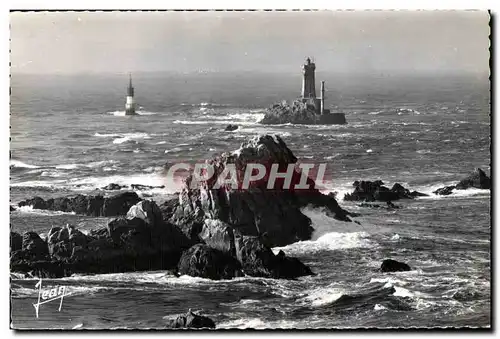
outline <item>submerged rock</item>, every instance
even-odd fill
[[[382,272],[391,272],[406,271],[410,271],[411,269],[409,265],[405,263],[390,259],[385,259],[382,263],[380,268]]]
[[[207,317],[196,314],[189,310],[186,314],[178,315],[175,319],[168,321],[166,327],[171,329],[188,328],[196,329],[207,328],[215,328],[215,324],[213,320]]]
[[[448,195],[452,194],[453,190],[457,187],[455,186],[448,186],[440,188],[435,191],[433,191],[434,194],[439,195]]]
[[[154,186],[138,184],[132,184],[131,187],[131,189],[138,190],[148,190],[157,188],[162,189],[166,187],[164,185]]]
[[[69,212],[74,212],[78,214],[93,216],[112,216],[125,215],[132,206],[141,200],[135,192],[126,192],[107,197],[101,195],[93,196],[78,195],[74,197],[51,198],[46,201],[40,197],[36,197],[22,201],[17,205],[22,206],[31,206],[35,209]]]
[[[405,199],[412,199],[418,196],[427,196],[426,194],[415,191],[411,192],[400,184],[398,183],[394,184],[392,188],[385,187],[383,182],[379,180],[374,181],[356,181],[352,184],[355,188],[353,193],[344,194],[344,200],[349,201],[367,201],[365,202],[382,201],[389,202],[394,200]]]
[[[113,183],[111,183],[101,188],[103,190],[120,190],[128,187],[125,185],[121,186],[121,185]]]
[[[236,125],[229,124],[224,130],[225,131],[233,131],[238,129],[239,127]]]

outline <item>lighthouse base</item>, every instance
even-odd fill
[[[135,108],[127,108],[125,111],[125,115],[137,115],[139,114],[135,112]]]

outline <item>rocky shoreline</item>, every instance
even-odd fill
[[[75,273],[94,274],[157,270],[169,270],[178,275],[188,275],[216,280],[247,276],[283,279],[291,279],[314,274],[311,269],[296,258],[288,256],[282,251],[275,255],[271,248],[310,239],[314,230],[308,217],[300,211],[304,206],[323,207],[328,216],[348,223],[354,215],[339,206],[334,194],[323,195],[316,187],[313,179],[307,178],[309,189],[300,192],[283,188],[280,184],[272,190],[266,189],[269,177],[265,176],[244,190],[230,185],[217,186],[214,180],[208,179],[195,188],[190,185],[193,173],[185,179],[182,191],[159,206],[153,200],[143,200],[135,192],[123,192],[105,197],[101,195],[80,195],[45,200],[38,197],[19,202],[18,207],[31,206],[36,209],[70,212],[90,216],[116,217],[103,228],[83,232],[70,225],[63,227],[52,227],[44,238],[35,232],[10,233],[10,266],[12,272],[20,272],[32,277],[57,278],[69,276]],[[276,163],[281,171],[298,160],[280,137],[267,135],[252,138],[242,144],[237,151],[224,153],[207,161],[220,174],[229,166],[235,166],[239,181],[249,163],[260,163],[267,167]],[[409,189],[397,183],[388,189],[381,180],[373,181],[355,181],[353,192],[342,197],[347,201],[361,201],[363,207],[372,207],[368,202],[383,201],[391,208],[399,208],[390,201],[404,199],[413,199],[427,195]],[[450,190],[470,188],[491,189],[491,181],[481,169],[477,169]],[[408,265],[387,258],[381,266],[381,272],[410,270]],[[294,169],[292,182],[299,182],[301,173]],[[117,188],[110,184],[108,190]]]
[[[30,276],[54,278],[68,276],[74,273],[110,273],[151,270],[172,270],[177,273],[212,279],[229,279],[245,275],[261,277],[292,279],[314,273],[297,258],[289,257],[281,250],[276,256],[270,248],[310,239],[313,230],[310,219],[299,210],[308,204],[324,207],[337,219],[349,222],[349,212],[342,209],[331,195],[324,195],[315,188],[314,182],[310,179],[311,189],[300,193],[283,189],[266,190],[267,178],[255,183],[247,190],[234,189],[229,186],[215,187],[213,182],[208,181],[198,188],[190,188],[191,176],[186,179],[184,187],[178,195],[159,206],[153,200],[141,200],[134,192],[125,192],[108,197],[80,195],[46,200],[38,197],[20,202],[18,206],[33,206],[33,208],[64,211],[93,216],[118,216],[105,227],[85,233],[71,226],[51,228],[44,240],[35,232],[27,232],[22,235],[11,231],[11,271],[25,273]],[[263,136],[253,138],[242,144],[239,150],[208,160],[221,172],[229,164],[234,164],[238,171],[243,171],[248,163],[277,164],[281,167],[296,163],[297,159],[279,137]],[[299,180],[300,172],[295,172],[293,180]]]

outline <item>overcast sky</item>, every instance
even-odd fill
[[[488,73],[489,45],[488,12],[458,11],[439,12],[435,11],[405,12],[397,11],[323,11],[319,12],[186,12],[28,13],[11,13],[11,69],[13,73],[71,73],[106,72],[174,71],[183,72],[210,71],[261,71],[296,72],[307,55],[314,57],[318,67],[323,71],[387,74],[426,72],[463,72]]]

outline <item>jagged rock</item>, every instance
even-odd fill
[[[89,240],[87,236],[80,231],[74,228],[75,227],[68,224],[64,228],[56,227],[52,227],[47,236],[47,242],[49,253],[51,256],[58,259],[71,257],[74,247],[78,246],[82,247],[86,246],[86,245]]]
[[[178,270],[180,274],[217,280],[224,279],[231,279],[240,275],[241,266],[239,262],[230,255],[203,244],[196,244],[182,254],[178,264]]]
[[[11,204],[10,207],[10,212],[15,211],[16,210]]]
[[[433,191],[434,194],[439,195],[448,195],[452,194],[453,190],[457,187],[455,186],[448,186],[440,188],[435,191]]]
[[[283,251],[280,251],[278,255],[274,255],[271,249],[265,246],[257,237],[249,236],[238,236],[235,237],[235,243],[236,257],[241,264],[245,274],[252,276],[272,278],[279,278],[290,279],[313,274],[311,270],[297,259],[292,257],[287,257]]]
[[[206,219],[203,226],[202,231],[199,235],[200,239],[206,244],[210,247],[221,251],[231,255],[235,255],[234,235],[233,230],[229,225],[219,220]]]
[[[128,187],[125,185],[121,185],[113,183],[111,183],[101,188],[103,190],[120,190]]]
[[[172,269],[176,267],[182,252],[193,244],[173,225],[163,222],[158,206],[153,202],[148,201],[139,203],[130,215],[131,219],[121,217],[111,221],[106,228],[91,231],[88,236],[68,224],[66,227],[54,227],[48,232],[46,244],[35,232],[28,232],[23,237],[22,249],[11,253],[11,266],[13,271],[28,272],[33,272],[44,277],[60,277],[74,273],[112,273],[132,271]],[[133,216],[141,213],[145,214],[145,219]]]
[[[15,251],[20,250],[22,249],[22,245],[23,239],[21,235],[19,233],[15,232],[10,232],[10,248],[11,252]]]
[[[225,131],[233,131],[238,129],[239,127],[236,125],[229,124],[224,130]]]
[[[297,241],[310,239],[313,230],[310,219],[299,210],[310,204],[319,207],[326,207],[333,216],[340,220],[349,221],[348,212],[339,207],[334,197],[324,195],[316,189],[314,181],[308,177],[309,189],[299,191],[283,188],[283,180],[277,180],[272,190],[267,188],[270,167],[274,164],[278,165],[278,172],[284,172],[289,164],[295,164],[297,159],[280,137],[260,136],[253,138],[242,144],[239,150],[230,153],[226,152],[220,156],[206,162],[215,169],[215,176],[195,187],[191,187],[193,176],[188,176],[178,197],[167,202],[161,208],[165,219],[179,226],[187,236],[195,241],[203,227],[205,219],[219,219],[244,235],[260,236],[268,246],[283,246]],[[261,180],[251,182],[247,189],[242,186],[244,173],[249,163],[258,163],[264,165],[268,170]],[[217,179],[229,165],[234,166],[236,170],[236,188],[228,184],[217,187]],[[301,174],[295,170],[293,173],[291,187],[300,181]]]
[[[166,327],[171,329],[186,328],[194,328],[198,329],[205,328],[215,328],[215,324],[214,321],[207,317],[196,314],[189,310],[186,314],[178,315],[175,319],[168,321]]]
[[[51,198],[46,201],[39,197],[37,197],[23,201],[18,204],[20,206],[32,206],[36,209],[42,209],[66,212],[74,212],[78,214],[93,216],[112,216],[125,215],[132,206],[141,200],[135,192],[124,192],[109,197],[97,196],[85,196],[80,194],[74,197]]]
[[[426,194],[415,191],[411,192],[398,183],[394,184],[391,189],[387,188],[381,180],[377,180],[375,181],[356,181],[352,184],[355,188],[353,193],[344,195],[344,200],[349,201],[364,201],[368,202],[377,201],[385,201],[387,202],[402,199],[412,199],[418,196],[427,196]]]
[[[153,186],[138,184],[132,184],[131,187],[132,189],[137,190],[148,190],[158,188],[162,189],[166,187],[163,185],[157,186]]]
[[[382,272],[392,272],[405,271],[409,271],[411,270],[410,266],[405,263],[390,259],[385,259],[382,263],[380,268]]]
[[[25,232],[22,237],[22,250],[27,255],[35,260],[45,259],[49,253],[48,254],[48,250],[47,243],[41,239],[39,235],[35,232],[29,231],[31,232]]]
[[[456,189],[463,190],[461,189],[466,189],[471,187],[481,189],[491,189],[491,179],[486,175],[484,171],[479,168],[477,168],[465,178],[460,181],[456,186]]]
[[[131,207],[127,214],[126,218],[129,219],[138,218],[144,220],[146,224],[152,227],[156,225],[160,225],[163,221],[162,212],[156,204],[156,203],[151,200],[144,200]]]

